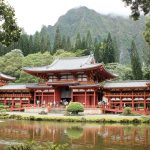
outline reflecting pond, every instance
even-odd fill
[[[148,150],[150,146],[150,125],[133,125],[111,124],[113,125],[107,124],[96,124],[74,123],[51,122],[24,121],[4,120],[4,122],[0,122],[0,150],[2,150],[9,144],[21,143],[26,141],[33,140],[39,142],[47,142],[47,141],[60,144],[67,143],[69,144],[69,150],[114,150]]]

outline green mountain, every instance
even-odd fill
[[[77,8],[69,10],[66,14],[60,17],[57,22],[54,26],[43,27],[41,30],[41,34],[45,32],[46,31],[48,32],[51,38],[52,44],[54,39],[56,28],[58,26],[59,26],[61,34],[63,35],[70,36],[73,43],[75,42],[75,40],[77,33],[80,33],[82,38],[82,36],[86,36],[88,30],[90,30],[93,39],[97,37],[101,40],[105,38],[108,34],[109,31],[113,37],[116,38],[117,42],[120,52],[120,62],[123,63],[128,63],[129,61],[129,50],[131,46],[131,42],[134,38],[140,57],[142,61],[144,56],[145,57],[147,52],[146,43],[145,45],[144,39],[142,35],[144,30],[144,17],[142,17],[137,21],[133,21],[129,18],[122,17],[120,16],[108,15],[104,15],[100,14],[93,10],[89,9],[85,7],[79,7],[81,8]]]

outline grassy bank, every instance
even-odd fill
[[[87,122],[106,123],[150,123],[150,116],[130,116],[112,115],[108,115],[90,116],[57,116],[45,115],[41,115],[23,114],[13,114],[1,113],[0,115],[0,119],[9,119],[24,120],[41,121],[50,121],[67,122]]]

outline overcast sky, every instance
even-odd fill
[[[43,24],[44,25],[54,25],[57,21],[60,16],[65,14],[68,10],[76,7],[85,6],[98,12],[102,14],[115,14],[123,16],[128,16],[130,13],[130,9],[126,7],[122,0],[7,0],[8,2],[15,10],[17,21],[20,27],[23,27],[28,34],[33,34],[36,30],[40,30]]]

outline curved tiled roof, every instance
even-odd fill
[[[34,75],[42,78],[43,77],[49,78],[48,77],[52,73],[72,72],[85,71],[91,70],[95,70],[94,72],[99,80],[100,81],[106,80],[107,79],[111,79],[117,77],[117,76],[111,73],[105,69],[103,64],[101,63],[95,63],[95,60],[93,55],[88,55],[90,56],[74,57],[64,58],[56,59],[51,65],[39,67],[24,67],[23,70],[28,73],[32,75]]]
[[[17,89],[22,90],[26,90],[27,89],[25,84],[10,84],[6,85],[2,86],[1,85],[0,90],[19,90]]]
[[[130,80],[132,81],[126,80],[128,81],[122,81],[110,82],[106,82],[103,87],[106,88],[136,88],[141,87],[139,88],[143,87],[143,88],[148,86],[146,85],[150,83],[150,80]]]
[[[76,70],[89,68],[94,67],[101,65],[103,64],[93,64],[94,59],[95,58],[91,55],[87,56],[77,57],[72,57],[64,58],[56,59],[51,65],[39,67],[24,67],[23,70],[25,71],[29,71],[33,72],[31,71],[38,72],[53,71],[68,70]]]
[[[7,75],[6,75],[0,72],[0,79],[7,80],[11,80],[12,81],[16,79],[17,78]]]

